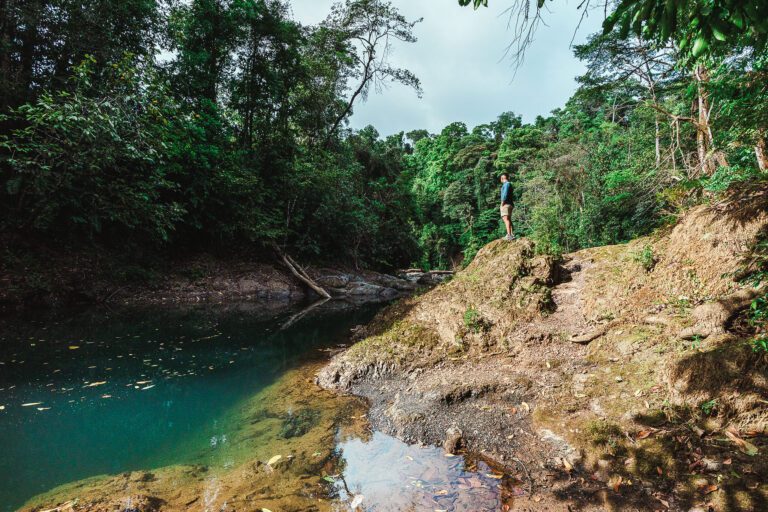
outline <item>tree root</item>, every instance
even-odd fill
[[[725,334],[728,322],[734,315],[751,304],[753,300],[765,292],[765,286],[761,284],[760,286],[744,288],[719,300],[703,304],[695,308],[691,314],[695,322],[692,326],[682,330],[679,335],[680,339],[690,340],[698,338],[702,339],[712,336]]]

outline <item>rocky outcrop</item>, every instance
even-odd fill
[[[388,301],[412,292],[419,288],[419,284],[412,281],[385,274],[368,271],[354,272],[332,269],[320,269],[311,273],[316,282],[328,290],[333,296],[345,298],[353,302],[362,301]]]

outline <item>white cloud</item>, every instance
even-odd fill
[[[401,44],[395,47],[391,60],[398,66],[410,69],[422,80],[424,97],[420,100],[413,91],[395,84],[380,94],[371,94],[367,102],[358,104],[351,119],[351,126],[357,129],[372,123],[383,135],[420,128],[437,133],[450,122],[463,121],[470,127],[494,120],[502,112],[510,110],[522,115],[525,121],[533,121],[537,115],[545,115],[564,104],[577,87],[574,78],[584,72],[584,67],[573,55],[569,45],[580,16],[574,1],[549,3],[551,12],[546,16],[547,26],[540,27],[520,69],[515,74],[509,59],[504,59],[504,50],[510,41],[511,33],[507,28],[507,17],[503,12],[509,0],[494,0],[490,8],[482,8],[477,11],[459,7],[457,0],[391,0],[408,19],[425,18],[414,30],[420,41],[414,44]],[[333,4],[333,0],[292,0],[296,19],[305,24],[315,24],[323,20]],[[598,30],[602,21],[601,14],[595,12],[585,20],[577,35],[575,43],[582,42],[589,34]]]

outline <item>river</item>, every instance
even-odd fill
[[[0,336],[0,437],[4,451],[0,463],[0,511],[36,505],[73,504],[86,509],[118,505],[130,510],[155,507],[165,510],[287,509],[311,506],[321,510],[403,510],[497,510],[501,505],[501,478],[482,462],[446,456],[437,447],[409,446],[367,426],[365,404],[351,397],[338,397],[315,387],[312,376],[333,350],[348,342],[350,327],[369,321],[380,306],[355,307],[331,302],[297,319],[294,311],[275,311],[258,304],[238,304],[225,307],[165,307],[83,311],[5,319]],[[157,502],[141,503],[148,495]]]

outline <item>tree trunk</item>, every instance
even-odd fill
[[[768,171],[768,156],[766,153],[766,143],[761,132],[758,141],[755,147],[755,152],[758,165],[760,171],[764,172]]]
[[[702,66],[697,66],[695,72],[695,76],[697,83],[698,96],[697,97],[697,109],[698,117],[696,129],[697,152],[699,163],[699,174],[711,175],[714,170],[711,168],[710,161],[708,157],[708,140],[706,133],[708,126],[708,113],[706,93],[704,89],[704,75],[706,72]]]
[[[710,117],[711,113],[708,93],[706,90],[706,84],[708,80],[708,72],[703,65],[698,65],[695,71],[695,77],[697,82],[698,98],[697,143],[697,151],[699,159],[700,171],[708,176],[714,173],[718,165],[723,166],[728,166],[727,158],[723,152],[715,149],[713,134],[710,121]]]

